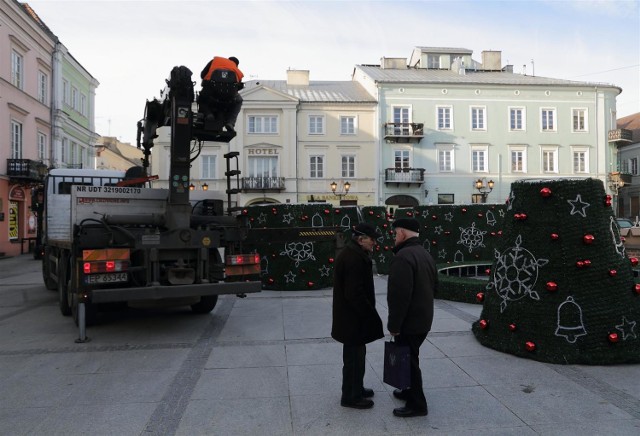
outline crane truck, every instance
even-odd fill
[[[47,288],[58,292],[59,308],[63,315],[72,316],[79,328],[79,343],[87,340],[85,327],[95,322],[101,304],[161,300],[191,307],[194,313],[208,313],[214,309],[220,294],[235,294],[239,296],[261,291],[259,253],[244,253],[242,246],[249,227],[246,218],[231,206],[231,195],[239,193],[239,188],[231,188],[233,178],[239,179],[238,152],[226,153],[228,212],[223,212],[222,200],[204,200],[194,205],[189,199],[190,169],[194,151],[206,141],[229,142],[236,134],[222,129],[222,122],[204,122],[203,114],[194,110],[194,85],[188,67],[174,67],[159,100],[147,101],[144,118],[138,123],[137,144],[143,151],[142,165],[130,169],[126,172],[82,169],[52,169],[45,179],[41,239],[44,284]],[[149,159],[157,128],[170,125],[170,176],[168,189],[154,189],[149,187],[154,176],[148,176]]]

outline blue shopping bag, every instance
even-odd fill
[[[384,383],[399,389],[404,389],[409,388],[411,383],[410,368],[410,354],[409,347],[405,345],[400,345],[396,342],[392,341],[385,341],[384,356],[384,366],[383,379]]]

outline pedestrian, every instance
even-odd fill
[[[391,262],[388,280],[387,300],[388,304],[388,330],[398,344],[408,346],[410,351],[410,388],[402,390],[397,389],[392,393],[395,397],[406,401],[406,406],[392,410],[395,416],[403,417],[424,416],[428,414],[427,402],[423,391],[422,376],[419,364],[419,350],[431,328],[434,310],[434,294],[437,288],[437,272],[434,259],[419,241],[419,223],[416,219],[405,218],[395,220],[392,225],[395,232],[395,246],[393,250],[395,254]]]
[[[371,254],[376,243],[376,239],[381,236],[374,227],[366,223],[360,223],[353,228],[352,237],[336,258],[334,271],[332,337],[343,345],[343,368],[341,406],[359,409],[373,408],[374,402],[370,399],[375,394],[372,389],[364,387],[363,382],[365,370],[366,344],[384,337],[382,321],[375,307],[375,294]]]
[[[229,132],[235,132],[235,124],[243,102],[242,98],[237,92],[245,87],[242,81],[244,76],[242,72],[239,68],[239,60],[235,57],[224,58],[216,56],[207,63],[201,73],[202,85],[202,89],[198,97],[198,103],[200,107],[200,111],[205,115],[205,120],[213,116],[217,109],[221,109],[224,127]]]

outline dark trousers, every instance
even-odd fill
[[[223,119],[223,123],[228,123],[234,126],[241,109],[243,102],[242,98],[235,90],[234,95],[226,96],[224,98],[216,96],[215,91],[208,83],[205,83],[198,97],[198,103],[200,107],[200,111],[206,115],[211,114],[221,114]],[[235,84],[226,84],[230,86],[233,85],[235,88]]]
[[[363,386],[363,380],[365,372],[366,345],[345,345],[343,347],[343,369],[342,392],[342,401],[353,402],[362,398]]]
[[[409,346],[410,352],[410,363],[411,385],[409,389],[403,390],[406,398],[406,407],[416,410],[422,411],[427,410],[427,402],[423,390],[423,384],[421,371],[419,365],[419,351],[420,347],[427,337],[427,334],[410,335],[400,334],[394,338],[399,344]]]

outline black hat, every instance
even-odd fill
[[[237,67],[239,65],[239,61],[237,57],[232,56],[228,58],[230,60],[236,64]]]
[[[420,228],[418,221],[412,218],[401,218],[403,219],[398,219],[393,222],[392,225],[393,228],[401,228],[418,233]]]
[[[375,228],[371,225],[363,222],[364,223],[360,223],[353,227],[354,234],[362,236],[367,236],[373,238],[371,239],[376,239],[383,235],[377,232]]]

